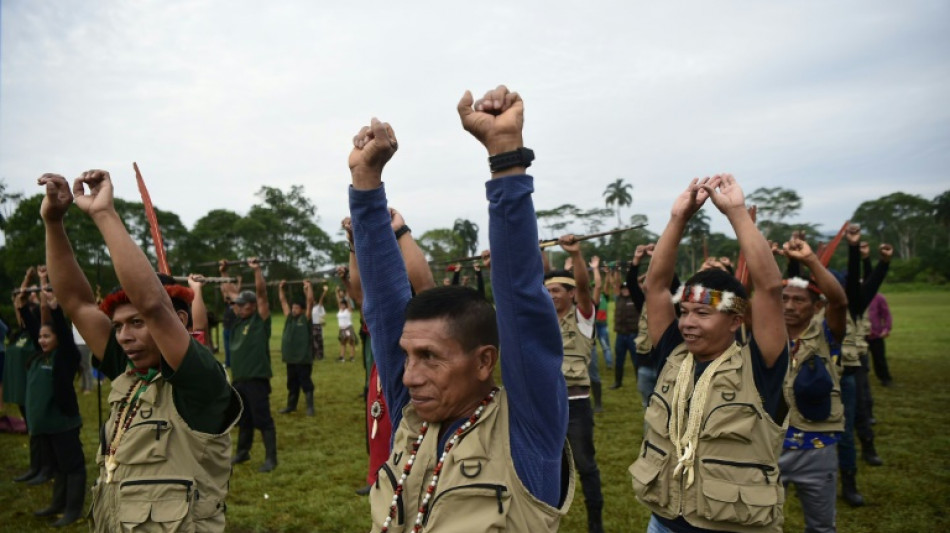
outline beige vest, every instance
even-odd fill
[[[860,356],[868,354],[868,344],[866,338],[870,331],[870,322],[866,314],[861,316],[857,321],[853,321],[850,311],[847,315],[847,327],[846,334],[842,342],[842,365],[855,367],[860,366]]]
[[[647,311],[645,305],[640,317],[638,327],[638,333],[635,339],[636,349],[637,354],[648,354],[654,348],[649,334],[647,318]]]
[[[474,425],[464,433],[447,457],[425,519],[423,531],[465,533],[524,532],[556,532],[561,518],[569,509],[574,489],[574,469],[567,443],[563,455],[566,490],[563,502],[558,509],[540,501],[521,483],[511,458],[507,397],[503,387]],[[380,469],[370,496],[374,533],[379,532],[390,510],[394,492],[423,423],[410,405],[403,409],[403,418],[397,430],[391,457]],[[389,528],[392,533],[410,532],[442,451],[438,446],[439,424],[431,424],[419,449],[397,505],[397,513]]]
[[[240,409],[223,433],[215,435],[202,433],[190,429],[175,408],[172,393],[173,387],[158,374],[141,396],[141,405],[119,445],[116,454],[118,464],[112,483],[106,483],[105,459],[100,448],[96,458],[100,473],[93,490],[93,501],[90,511],[93,531],[107,533],[122,531],[176,531],[219,532],[225,530],[225,502],[231,470],[230,462],[231,446],[230,430],[240,415]],[[109,397],[112,413],[105,425],[105,442],[111,442],[120,403],[137,379],[123,374],[114,380]],[[237,394],[232,388],[232,397],[239,402]]]
[[[799,430],[821,432],[841,432],[844,428],[844,413],[839,380],[839,369],[836,361],[831,357],[831,349],[824,332],[823,323],[825,319],[815,316],[809,326],[798,338],[799,346],[790,357],[790,365],[783,384],[783,394],[789,409],[788,418],[788,425]],[[833,388],[831,392],[831,410],[829,418],[825,421],[817,422],[809,420],[802,415],[797,408],[795,401],[793,384],[804,363],[814,357],[818,357],[822,359],[833,380]]]
[[[778,460],[784,435],[784,428],[775,424],[763,408],[752,374],[751,350],[747,347],[720,365],[711,381],[699,431],[694,467],[695,481],[686,489],[684,476],[672,475],[677,463],[668,428],[674,386],[679,369],[686,357],[692,357],[682,344],[670,355],[661,372],[645,413],[647,430],[637,459],[629,468],[636,497],[655,514],[670,519],[682,516],[693,526],[715,530],[741,532],[782,532],[784,489],[779,480]]]
[[[576,304],[564,317],[559,319],[560,330],[562,337],[564,356],[562,363],[562,371],[568,386],[590,386],[589,370],[588,366],[590,362],[592,343],[592,339],[581,332],[577,323],[577,309]]]

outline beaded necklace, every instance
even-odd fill
[[[115,421],[113,436],[108,449],[105,461],[106,469],[106,483],[112,483],[115,471],[119,465],[115,455],[121,440],[130,426],[141,405],[140,398],[147,388],[151,380],[158,372],[154,369],[150,369],[146,374],[139,374],[138,378],[132,385],[129,390],[120,402],[120,409]],[[130,369],[129,374],[136,373]]]
[[[471,417],[457,429],[446,445],[434,470],[432,478],[427,488],[417,515],[412,531],[418,533],[422,531],[423,521],[428,510],[429,503],[435,491],[447,455],[457,442],[462,434],[470,428],[480,417],[485,408],[494,398],[499,389],[494,387],[489,395],[483,399]],[[386,533],[397,513],[399,498],[403,491],[404,484],[410,474],[416,455],[429,427],[428,422],[423,422],[418,437],[412,446],[412,450],[404,468],[400,479],[396,487],[388,515],[381,529],[381,533]]]

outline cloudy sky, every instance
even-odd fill
[[[526,103],[525,144],[535,150],[536,204],[540,210],[569,202],[584,208],[603,206],[603,188],[618,177],[633,184],[634,204],[621,214],[646,213],[652,230],[661,232],[672,200],[692,176],[733,172],[747,193],[760,186],[794,187],[805,200],[800,219],[834,231],[860,202],[900,190],[931,198],[950,187],[950,3],[943,1],[766,2],[490,1],[463,4],[443,1],[386,2],[197,0],[2,1],[0,9],[0,177],[15,191],[34,192],[35,177],[50,170],[71,178],[91,167],[111,170],[119,196],[138,201],[131,162],[138,161],[157,207],[177,212],[188,227],[209,210],[220,207],[246,214],[261,184],[285,188],[301,183],[318,208],[319,224],[333,236],[346,213],[347,157],[351,136],[374,115],[393,124],[401,148],[385,172],[391,203],[404,212],[416,235],[465,217],[487,227],[483,184],[488,175],[483,148],[460,127],[454,104],[466,88],[478,94],[502,82],[521,93]],[[717,230],[725,229],[719,216],[711,212]]]

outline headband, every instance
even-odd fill
[[[685,302],[710,305],[720,312],[731,312],[740,315],[744,315],[748,304],[747,300],[731,291],[726,291],[707,288],[700,284],[689,285],[688,288],[685,284],[680,286],[676,293],[671,297],[674,304]]]
[[[124,290],[120,289],[107,296],[100,305],[100,309],[111,318],[115,310],[119,305],[132,303]],[[176,299],[188,305],[190,305],[194,298],[194,293],[192,289],[179,285],[162,285],[172,300]]]
[[[814,282],[797,276],[783,280],[783,286],[793,287],[808,290],[818,295],[822,295],[821,291]]]
[[[572,278],[560,276],[556,276],[544,280],[544,285],[546,286],[550,284],[557,283],[568,285],[572,287],[576,287],[576,281]]]

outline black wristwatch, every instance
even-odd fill
[[[411,230],[409,226],[404,224],[403,226],[402,226],[394,232],[396,240],[398,241],[400,237],[404,235],[406,233],[410,232]]]
[[[525,147],[521,147],[516,150],[497,154],[488,158],[491,172],[496,173],[514,167],[530,167],[532,162],[535,158],[533,150]]]

